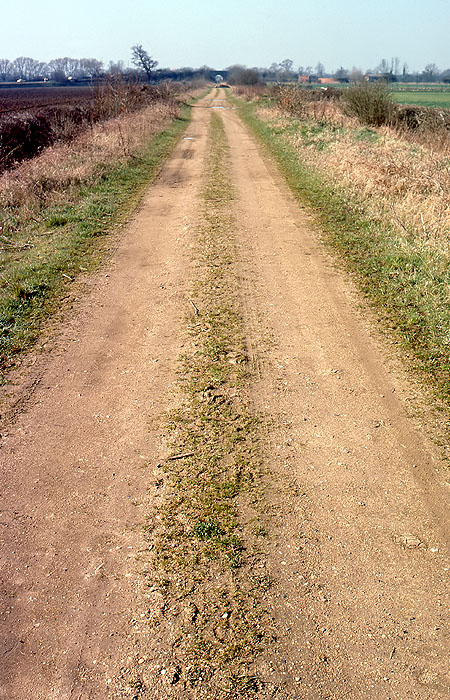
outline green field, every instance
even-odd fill
[[[400,104],[410,104],[428,107],[435,107],[439,108],[450,109],[450,88],[440,88],[433,90],[429,88],[421,89],[420,88],[410,90],[406,89],[392,90],[392,95],[395,101]]]

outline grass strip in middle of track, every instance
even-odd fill
[[[192,291],[192,315],[187,322],[187,349],[180,361],[177,406],[168,416],[168,440],[171,456],[160,469],[164,495],[163,504],[149,520],[149,538],[153,555],[151,566],[156,575],[150,577],[149,585],[157,599],[165,601],[152,621],[159,640],[158,656],[169,638],[176,639],[169,657],[171,683],[197,699],[257,698],[263,686],[253,663],[270,638],[262,602],[271,583],[266,572],[263,483],[258,441],[259,424],[248,397],[251,377],[246,350],[240,302],[231,206],[234,194],[228,173],[228,147],[221,118],[213,113],[210,130],[208,157],[201,216],[195,252],[195,280]]]

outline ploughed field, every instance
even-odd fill
[[[12,167],[25,160],[34,157],[43,149],[60,140],[70,139],[75,133],[87,123],[98,120],[97,101],[92,88],[78,87],[12,88],[0,90],[0,172]]]
[[[163,92],[157,88],[139,85],[107,84],[95,88],[85,87],[66,87],[20,88],[0,89],[0,172],[13,167],[25,160],[34,157],[47,147],[57,142],[70,140],[81,130],[95,123],[134,111],[157,100],[164,98]]]
[[[8,88],[0,89],[0,118],[5,114],[10,114],[14,112],[21,112],[27,110],[35,110],[46,106],[67,105],[77,105],[91,101],[94,97],[94,88],[83,86],[72,86],[68,87],[56,86],[28,88]]]

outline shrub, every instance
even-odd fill
[[[393,101],[390,91],[386,83],[382,82],[372,83],[362,82],[345,90],[342,95],[344,110],[347,115],[357,117],[361,123],[371,126],[377,126],[388,125],[392,123],[396,110],[396,106]]]
[[[278,106],[283,110],[299,118],[305,118],[308,112],[307,108],[311,100],[310,91],[290,85],[276,84],[278,85],[273,86],[273,93],[276,98]]]
[[[450,110],[446,109],[441,109],[412,105],[400,105],[396,114],[395,125],[404,129],[414,131],[420,130],[433,131],[437,131],[444,130],[450,133]]]

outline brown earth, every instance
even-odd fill
[[[75,87],[51,87],[29,88],[14,88],[0,89],[0,114],[7,112],[20,111],[27,109],[34,110],[38,109],[43,106],[51,105],[68,104],[77,105],[89,102],[93,99],[94,93],[93,88],[82,86]]]
[[[264,419],[264,459],[274,474],[271,498],[276,505],[269,565],[275,583],[266,603],[279,637],[257,663],[268,688],[272,679],[284,680],[283,698],[358,700],[448,699],[448,488],[442,463],[425,421],[412,417],[409,405],[417,396],[392,357],[392,348],[378,337],[371,314],[360,310],[352,284],[321,248],[306,211],[300,211],[272,163],[264,158],[232,109],[221,109],[230,147],[232,178],[238,197],[235,207],[244,314],[249,352],[255,372],[253,399]],[[142,661],[139,631],[145,593],[139,568],[139,550],[145,546],[142,530],[151,472],[162,456],[158,420],[168,408],[182,341],[181,326],[190,304],[191,257],[210,110],[201,107],[225,107],[224,94],[212,97],[197,108],[189,130],[158,178],[104,269],[88,281],[58,337],[15,382],[16,411],[2,431],[3,499],[0,527],[4,544],[1,699],[33,700],[134,697],[115,682],[121,667]]]

